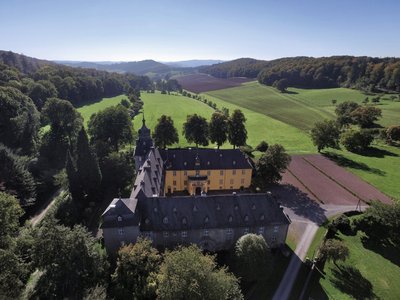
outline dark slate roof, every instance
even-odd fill
[[[209,228],[225,228],[248,227],[264,226],[276,224],[288,224],[290,222],[277,202],[270,196],[266,194],[229,194],[225,195],[202,196],[196,197],[191,196],[183,197],[157,197],[144,199],[144,201],[140,201],[138,207],[141,212],[140,231],[166,231],[185,230]]]
[[[203,170],[208,169],[248,169],[252,168],[251,164],[248,157],[238,149],[207,149],[185,148],[181,148],[177,149],[170,149],[160,150],[161,155],[165,163],[163,167],[167,170],[192,170],[199,169]]]
[[[138,225],[139,221],[139,217],[136,211],[138,199],[126,198],[115,198],[106,209],[102,215],[103,219],[102,228],[115,227],[129,226],[134,225]],[[122,221],[118,221],[118,216],[122,217]]]
[[[159,150],[152,147],[149,152],[147,157],[138,171],[137,176],[135,180],[134,187],[131,194],[130,198],[135,198],[139,191],[142,190],[147,197],[151,197],[154,195],[159,195],[163,187],[163,161],[160,154]]]

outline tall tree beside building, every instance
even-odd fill
[[[192,245],[186,248],[178,248],[177,250],[166,252],[163,262],[157,275],[158,282],[157,291],[157,295],[158,299],[244,299],[240,290],[237,278],[232,274],[227,272],[226,268],[218,268],[213,256],[203,254],[197,246]]]
[[[203,117],[196,114],[192,115],[188,115],[186,121],[183,125],[183,133],[186,139],[189,143],[195,143],[197,148],[199,146],[197,145],[207,146],[208,144],[208,125],[207,120]]]
[[[233,145],[234,148],[237,147],[246,145],[247,135],[247,131],[245,125],[246,119],[244,115],[241,110],[235,110],[229,120],[228,138],[229,142]]]
[[[153,135],[154,142],[157,147],[165,149],[168,145],[171,145],[179,142],[178,132],[174,126],[174,123],[170,116],[163,115],[158,119],[158,123],[155,127]]]
[[[212,143],[216,143],[218,148],[226,142],[228,133],[228,118],[223,114],[218,112],[214,112],[212,116],[210,121],[209,128],[209,134],[210,140]]]
[[[95,201],[101,184],[101,179],[102,177],[96,155],[92,149],[91,149],[85,129],[82,127],[78,135],[77,144],[77,176],[79,181],[81,185],[82,190],[88,201]]]

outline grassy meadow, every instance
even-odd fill
[[[324,275],[312,282],[311,286],[310,297],[316,299],[399,299],[400,295],[400,287],[398,284],[398,278],[400,278],[400,263],[397,251],[393,248],[389,249],[379,245],[375,245],[365,244],[362,238],[364,234],[359,232],[355,235],[346,235],[339,233],[337,238],[341,239],[349,248],[350,256],[344,263],[338,263],[338,266],[331,262],[326,262],[324,268]]]

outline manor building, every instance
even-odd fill
[[[137,174],[130,198],[114,198],[102,215],[102,227],[105,246],[109,252],[115,252],[122,245],[136,242],[137,238],[141,236],[151,239],[155,247],[162,248],[172,248],[178,245],[196,244],[203,249],[211,251],[229,250],[239,237],[248,233],[262,234],[271,247],[278,247],[285,243],[290,220],[271,194],[253,193],[245,192],[251,183],[252,167],[250,160],[238,149],[221,150],[215,149],[167,149],[163,150],[155,148],[148,129],[143,118],[143,125],[140,130],[135,150],[135,159]]]

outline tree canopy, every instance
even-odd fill
[[[117,151],[124,145],[133,142],[133,126],[128,112],[126,108],[120,105],[118,106],[112,106],[92,115],[88,124],[88,131],[91,137],[91,142],[95,145],[99,143],[110,147],[110,151]]]
[[[238,281],[234,275],[227,272],[226,268],[218,268],[214,257],[202,253],[200,249],[193,245],[186,248],[182,247],[175,250],[166,252],[164,258],[157,276],[158,283],[157,292],[158,299],[216,299],[243,299],[239,286]]]
[[[17,199],[13,196],[3,192],[0,192],[0,249],[4,249],[9,247],[12,241],[12,238],[16,237],[19,231],[19,219],[22,215],[23,211],[20,206]]]
[[[320,249],[320,254],[323,258],[327,260],[331,260],[336,264],[337,261],[344,261],[348,258],[349,254],[349,250],[347,246],[342,241],[335,239],[327,239]]]
[[[229,119],[228,138],[229,142],[233,145],[234,149],[236,147],[243,146],[246,144],[247,136],[247,131],[245,125],[246,119],[242,111],[237,109],[233,113]]]
[[[314,144],[317,148],[319,152],[325,148],[329,147],[338,149],[339,145],[340,131],[335,121],[329,120],[324,120],[326,121],[317,122],[311,130],[311,137]]]
[[[158,120],[158,122],[154,129],[153,136],[154,142],[156,146],[161,148],[163,149],[170,145],[174,144],[179,142],[179,138],[178,133],[175,127],[174,128],[174,123],[170,116],[162,115]]]
[[[245,234],[236,241],[234,256],[236,272],[243,281],[248,282],[252,282],[271,276],[273,261],[271,251],[263,236],[254,234]]]
[[[221,113],[217,112],[215,112],[212,116],[210,121],[209,128],[209,134],[210,140],[212,143],[216,143],[218,148],[226,142],[228,133],[228,120],[227,116]]]
[[[195,143],[197,148],[199,146],[197,145],[207,146],[208,144],[208,133],[209,129],[207,121],[205,118],[196,114],[192,114],[194,115],[188,115],[186,121],[183,125],[183,133],[186,139],[189,143]]]
[[[283,146],[278,144],[275,144],[270,146],[267,150],[259,159],[256,163],[256,169],[257,179],[258,183],[262,185],[279,182],[282,178],[281,174],[285,171],[291,161],[291,157],[286,152]]]

